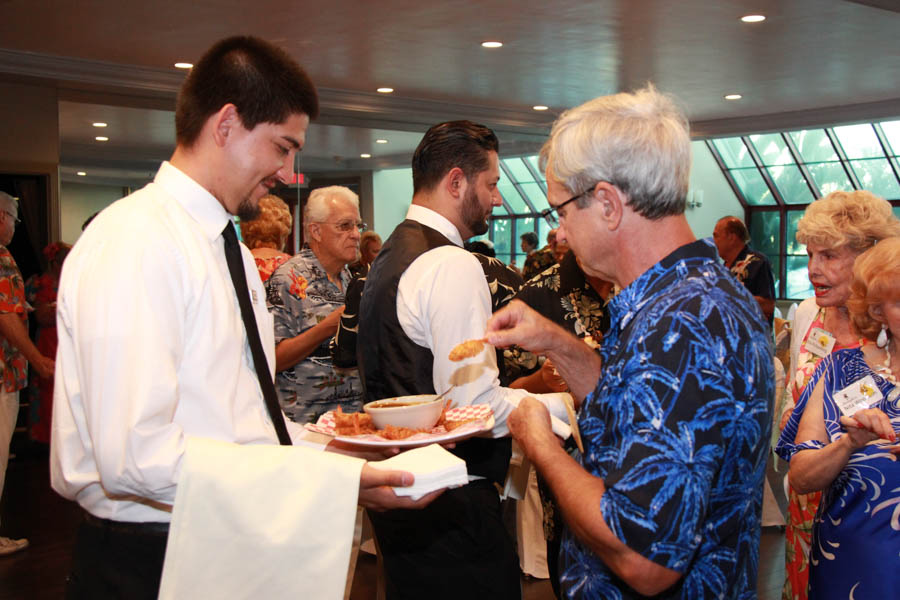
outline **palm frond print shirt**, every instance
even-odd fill
[[[755,598],[762,491],[774,393],[772,347],[751,294],[718,262],[715,247],[702,240],[681,247],[641,275],[609,303],[611,327],[602,344],[603,369],[596,387],[581,409],[579,423],[586,446],[580,464],[593,475],[603,478],[607,489],[600,502],[603,517],[615,535],[633,550],[654,562],[684,574],[680,580],[658,598]],[[635,598],[639,595],[614,575],[597,556],[566,530],[561,549],[561,585],[568,598]]]

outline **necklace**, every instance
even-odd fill
[[[896,388],[900,384],[897,377],[893,372],[891,365],[892,360],[891,347],[891,341],[884,347],[885,357],[883,363],[875,368],[875,371],[882,377],[893,384]]]

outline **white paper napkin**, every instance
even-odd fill
[[[448,451],[438,444],[433,444],[407,451],[385,460],[368,463],[374,468],[385,470],[398,470],[412,472],[415,478],[414,485],[407,487],[393,487],[395,493],[399,496],[410,496],[415,499],[435,490],[447,487],[457,487],[468,483],[468,476],[465,462]]]

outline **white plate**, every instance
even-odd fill
[[[429,444],[456,441],[460,441],[492,429],[494,425],[494,419],[492,415],[485,420],[465,424],[450,432],[444,433],[420,433],[401,440],[388,440],[375,435],[355,436],[336,436],[335,440],[355,446],[366,447],[396,447],[411,448],[429,445]]]
[[[490,407],[486,405],[471,405],[452,408],[447,411],[448,420],[460,420],[476,419],[448,432],[441,426],[439,431],[428,433],[419,433],[401,440],[389,440],[374,434],[369,434],[354,436],[335,436],[333,413],[329,412],[322,415],[316,424],[306,424],[306,429],[334,437],[337,440],[351,445],[363,447],[404,447],[408,448],[422,446],[437,442],[446,442],[462,440],[492,429],[494,425],[494,419]]]

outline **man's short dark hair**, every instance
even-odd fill
[[[736,217],[731,216],[723,218],[724,223],[723,227],[725,231],[738,237],[742,242],[747,243],[750,239],[749,232],[744,223]]]
[[[465,120],[440,123],[430,128],[423,137],[415,151],[412,161],[414,193],[433,189],[448,172],[456,167],[461,169],[469,181],[479,173],[488,169],[490,164],[488,156],[489,151],[498,152],[499,142],[493,131],[485,126]]]
[[[537,235],[533,232],[526,232],[520,236],[520,239],[526,242],[530,247],[536,248],[538,244],[538,239]]]
[[[283,50],[259,38],[239,36],[221,40],[208,50],[192,69],[179,92],[176,109],[176,139],[178,144],[189,148],[194,144],[208,118],[229,103],[234,104],[244,127],[249,131],[261,123],[283,124],[292,114],[305,114],[311,119],[317,118],[319,109],[317,92],[305,71]]]

